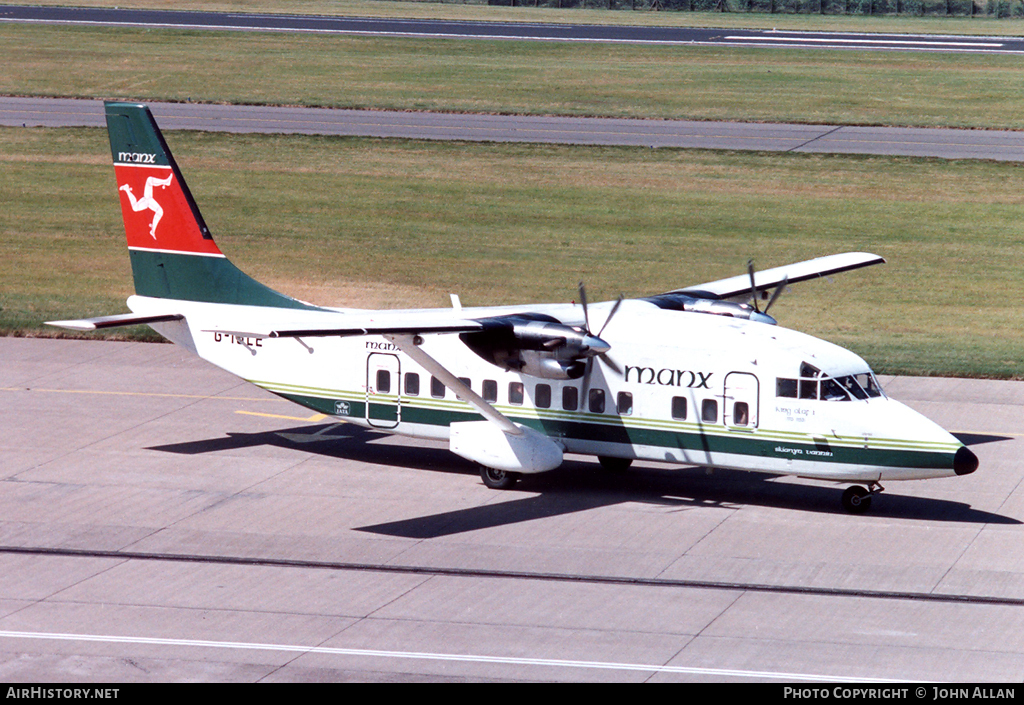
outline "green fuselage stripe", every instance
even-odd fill
[[[588,441],[654,447],[703,453],[718,453],[777,459],[781,458],[829,463],[888,467],[952,469],[955,448],[880,447],[871,443],[832,442],[821,437],[779,440],[752,429],[742,430],[716,426],[706,429],[696,426],[690,430],[651,427],[644,419],[609,415],[586,414],[587,418],[570,419],[564,414],[548,416],[519,416],[507,409],[501,409],[512,421],[538,430],[553,438],[569,441]],[[282,391],[264,383],[259,385],[291,401],[328,415],[339,415],[337,402],[342,402],[348,417],[381,422],[394,421],[397,417],[396,404],[370,402],[368,415],[365,396],[345,395],[336,399]],[[445,427],[454,422],[482,420],[482,416],[474,411],[467,411],[464,403],[439,400],[436,406],[422,398],[408,401],[403,397],[400,413],[401,423]]]

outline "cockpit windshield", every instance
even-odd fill
[[[884,394],[875,376],[870,372],[854,375],[854,378],[862,389],[867,393],[868,397],[883,397]]]
[[[827,377],[818,369],[804,362],[800,370],[800,378],[796,379],[777,378],[777,396],[805,399],[816,399],[826,401],[841,401],[862,400],[884,396],[880,386],[872,373],[868,372],[837,377]]]

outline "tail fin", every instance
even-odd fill
[[[233,265],[217,247],[148,107],[140,104],[109,102],[105,104],[108,131],[131,260],[136,293],[143,296],[184,300],[288,308],[315,308],[260,284]]]

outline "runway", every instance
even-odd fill
[[[1024,38],[902,34],[813,32],[711,28],[475,21],[244,13],[232,13],[114,8],[86,8],[7,6],[0,8],[0,21],[105,26],[160,28],[208,31],[264,31],[350,35],[495,40],[719,46],[845,50],[854,49],[956,53],[1024,54]]]
[[[1024,447],[1024,382],[883,378],[886,391],[960,435],[982,459],[978,472],[961,478],[890,484],[864,517],[839,509],[841,486],[761,475],[643,464],[622,475],[606,473],[589,458],[573,457],[558,471],[524,480],[509,493],[487,490],[472,467],[439,444],[391,437],[338,425],[250,386],[170,345],[4,338],[0,340],[0,675],[4,682],[528,680],[532,681],[1007,682],[1024,678],[1024,469],[1018,461]]]
[[[984,159],[1024,162],[1024,132],[1013,131],[867,127],[854,126],[551,117],[356,110],[180,103],[149,103],[161,128],[236,132],[293,133],[446,140],[637,146],[660,148],[693,148],[815,153],[875,154],[954,159]],[[0,125],[62,127],[84,126],[105,127],[102,100],[0,97]]]

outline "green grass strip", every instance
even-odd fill
[[[830,51],[391,38],[230,32],[211,32],[52,26],[0,25],[0,46],[17,47],[17,61],[8,61],[0,75],[0,94],[364,108],[717,120],[1024,129],[1024,111],[1019,110],[1024,80],[1020,57],[866,51]]]

